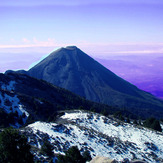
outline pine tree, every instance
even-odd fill
[[[152,128],[153,129],[161,132],[162,130],[161,125],[160,127],[160,122],[154,118],[152,117],[153,118],[149,118],[144,121],[143,125],[148,128]]]
[[[89,151],[87,149],[85,152],[84,150],[83,157],[85,161],[86,163],[86,161],[90,161],[92,158]]]
[[[80,153],[79,148],[78,150],[77,146],[72,146],[72,147],[68,149],[69,150],[65,152],[65,156],[61,155],[58,157],[58,159],[57,163],[84,163],[85,162],[84,159]]]
[[[130,123],[130,120],[128,116],[126,122],[129,123]]]
[[[53,145],[47,140],[48,141],[45,141],[43,145],[41,147],[41,153],[48,156],[48,157],[52,157],[54,153],[53,154],[53,149],[54,149]]]
[[[134,119],[133,124],[134,124],[138,125],[137,120]]]
[[[0,162],[7,163],[33,163],[33,156],[30,152],[30,146],[31,145],[27,144],[27,140],[25,136],[20,135],[15,129],[6,129],[1,133],[0,134]]]

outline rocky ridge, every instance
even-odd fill
[[[44,140],[49,141],[54,145],[54,154],[64,154],[65,150],[72,146],[78,146],[82,153],[86,150],[90,151],[92,157],[99,156],[109,157],[109,158],[118,160],[122,160],[127,157],[129,160],[138,159],[143,160],[150,163],[159,162],[163,161],[163,145],[163,133],[151,130],[138,126],[132,124],[128,124],[117,120],[113,118],[109,118],[98,114],[82,111],[67,111],[64,115],[60,117],[57,123],[36,122],[27,126],[23,132],[29,137],[29,142],[37,148],[40,148]]]

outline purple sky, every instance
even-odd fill
[[[69,45],[75,45],[77,46],[90,55],[102,58],[106,58],[110,55],[117,55],[148,54],[163,53],[163,0],[89,0],[85,1],[81,0],[27,0],[6,0],[0,2],[0,18],[1,22],[0,45],[0,73],[8,69],[27,69],[32,62],[34,62],[52,51],[56,48]]]

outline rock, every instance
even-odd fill
[[[130,161],[130,163],[147,163],[145,161],[137,160],[133,160],[135,161]]]
[[[110,159],[111,158],[106,157],[96,156],[95,158],[90,161],[90,163],[118,163],[118,161]]]
[[[129,163],[130,162],[128,158],[124,158],[122,162],[123,163]]]

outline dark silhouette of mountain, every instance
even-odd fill
[[[89,100],[106,104],[123,108],[135,114],[142,114],[140,115],[146,114],[148,115],[155,112],[160,113],[158,112],[163,111],[163,101],[158,99],[152,95],[137,88],[137,87],[122,79],[90,57],[75,46],[69,46],[65,48],[61,48],[58,50],[53,52],[46,58],[39,63],[28,71],[29,72],[24,72],[20,71],[18,72],[25,73],[36,78],[45,80],[55,85],[69,90]]]

